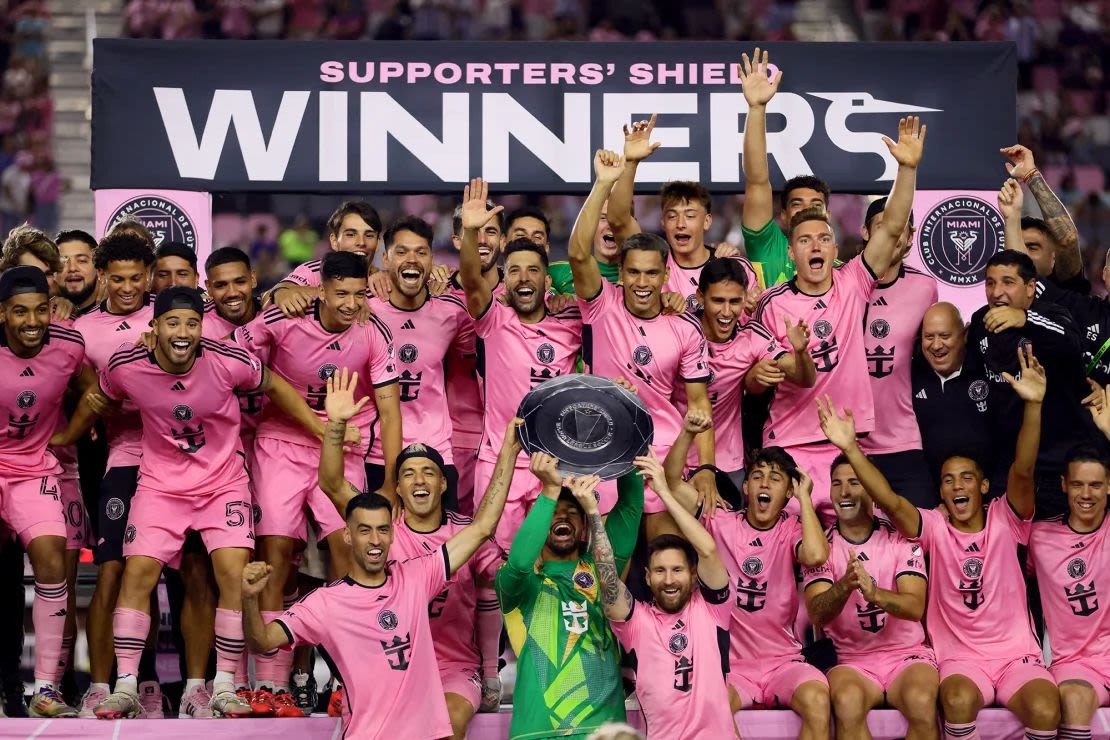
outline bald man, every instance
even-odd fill
[[[912,370],[911,389],[914,410],[921,434],[925,457],[934,481],[933,491],[939,491],[939,471],[941,463],[953,454],[968,455],[982,462],[987,478],[993,472],[995,460],[990,435],[990,385],[983,376],[965,365],[967,332],[958,308],[951,303],[941,302],[930,307],[923,316],[919,339],[919,353],[915,356]],[[939,502],[934,500],[914,503],[919,507],[931,508]]]

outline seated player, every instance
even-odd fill
[[[210,554],[219,594],[215,625],[217,669],[209,706],[214,716],[246,716],[252,711],[234,692],[233,675],[244,645],[240,612],[239,577],[254,547],[252,502],[240,438],[240,407],[234,391],[262,389],[281,410],[314,433],[323,425],[291,387],[277,379],[248,352],[202,337],[203,303],[198,290],[175,286],[161,292],[153,304],[155,350],[126,345],[115,352],[99,379],[102,394],[117,404],[127,397],[135,404],[143,422],[142,451],[138,484],[124,538],[125,571],[112,623],[118,674],[115,691],[97,706],[95,716],[106,719],[135,718],[140,710],[137,682],[138,660],[150,627],[149,603],[164,566],[177,566],[188,531],[199,532]],[[187,678],[183,701],[199,704],[198,696],[207,693],[204,674]],[[89,421],[76,414],[69,428],[81,430]]]
[[[361,738],[401,736],[428,738],[450,737],[454,732],[436,660],[430,614],[446,590],[449,599],[457,587],[452,580],[474,554],[488,544],[504,506],[519,449],[514,431],[520,420],[511,420],[496,472],[472,522],[462,526],[441,544],[407,551],[422,554],[400,562],[390,558],[397,535],[395,525],[390,500],[376,493],[361,493],[350,481],[338,482],[343,476],[342,448],[346,423],[332,419],[328,422],[320,463],[321,483],[337,506],[345,501],[346,525],[343,536],[352,566],[348,575],[308,594],[273,621],[264,623],[258,600],[272,569],[261,561],[249,564],[242,573],[244,631],[252,652],[260,653],[296,644],[319,645],[327,652],[344,681],[345,694],[343,730],[346,737]],[[405,473],[420,478],[433,458],[413,455],[401,461]],[[353,375],[349,383],[340,383],[345,395],[358,384]],[[354,407],[367,404],[368,397],[357,402],[332,405]]]
[[[939,679],[933,650],[925,644],[925,634],[921,622],[926,606],[927,577],[920,545],[908,541],[887,521],[874,517],[873,505],[846,456],[833,461],[831,497],[838,523],[827,531],[831,552],[826,564],[804,570],[803,575],[807,612],[812,623],[830,637],[837,652],[837,665],[827,672],[838,738],[871,738],[866,719],[870,710],[885,703],[901,712],[908,722],[906,740],[923,740],[938,736],[936,705]]]
[[[652,603],[634,600],[621,579],[595,497],[596,476],[575,479],[570,488],[586,513],[606,617],[623,647],[637,658],[636,693],[644,712],[650,738],[665,740],[685,738],[724,738],[738,735],[729,705],[726,678],[729,668],[728,638],[732,597],[731,580],[712,537],[671,493],[662,464],[651,454],[636,459],[635,464],[666,506],[682,535],[664,534],[647,543],[646,581],[653,597]]]
[[[1017,554],[1018,546],[1027,544],[1034,507],[1033,471],[1038,449],[1046,381],[1043,369],[1029,346],[1019,351],[1020,376],[1003,375],[1024,403],[1024,413],[1005,495],[983,504],[989,485],[975,459],[952,455],[942,466],[940,495],[944,509],[919,509],[891,489],[883,476],[859,449],[851,409],[841,416],[826,397],[817,414],[826,437],[844,452],[865,490],[904,537],[919,538],[929,564],[927,631],[939,664],[941,703],[946,737],[978,737],[975,721],[981,707],[997,704],[1009,708],[1024,725],[1027,739],[1054,738],[1061,713],[1057,688],[1044,664],[1028,613],[1023,569]]]
[[[817,740],[829,737],[830,700],[828,683],[822,672],[802,659],[802,647],[792,628],[799,610],[799,592],[795,584],[795,568],[819,566],[827,561],[829,546],[811,501],[812,481],[781,448],[770,447],[756,452],[749,464],[743,487],[747,505],[742,511],[703,510],[701,521],[715,540],[721,558],[734,581],[735,601],[731,614],[728,686],[732,711],[760,706],[790,708],[802,718],[800,740]],[[697,496],[682,482],[683,460],[694,439],[711,422],[703,412],[688,411],[683,428],[665,462],[669,487],[691,512],[697,508]],[[785,506],[794,497],[800,514],[786,513]]]
[[[1068,512],[1052,519],[1033,523],[1029,546],[1030,557],[1038,583],[1052,657],[1050,671],[1059,688],[1062,715],[1058,737],[1070,740],[1090,740],[1093,717],[1098,707],[1110,704],[1110,622],[1107,618],[1108,610],[1100,607],[1095,576],[1110,569],[1110,547],[1104,526],[1110,477],[1110,463],[1096,447],[1084,446],[1069,451],[1061,484],[1068,499]],[[1099,403],[1091,407],[1094,414],[1110,415],[1103,389],[1098,388]]]
[[[502,622],[491,582],[505,555],[493,541],[485,542],[454,578],[449,586],[431,600],[428,612],[440,679],[443,686],[454,737],[463,740],[471,718],[483,701],[483,688],[495,689],[500,702],[500,681],[498,675],[499,641]],[[446,464],[437,449],[417,442],[404,448],[398,458],[397,491],[404,511],[401,520],[396,523],[391,551],[400,562],[432,552],[473,521],[444,507],[443,500],[448,484]],[[343,477],[343,445],[326,437],[321,455],[319,472],[320,486],[338,509],[344,509],[354,493]],[[328,380],[326,407],[329,423],[342,430],[368,398],[355,402],[353,392],[358,380],[344,369]],[[510,425],[509,432],[503,436],[502,448],[517,447],[515,425]]]

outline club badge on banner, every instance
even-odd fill
[[[199,271],[203,281],[203,263],[212,250],[212,202],[210,193],[169,190],[103,189],[95,191],[96,238],[100,239],[120,218],[129,217],[139,220],[151,233],[156,247],[167,242],[180,242],[192,248],[197,254]]]
[[[914,200],[915,244],[905,262],[937,279],[939,301],[951,302],[958,307],[965,322],[986,302],[984,288],[986,264],[990,257],[1005,246],[1003,217],[996,207],[996,191],[918,191]]]

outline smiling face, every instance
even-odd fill
[[[252,295],[257,283],[255,275],[244,262],[235,261],[217,265],[207,272],[206,281],[207,292],[215,304],[217,313],[226,320],[237,325],[242,325],[252,317],[253,306]]]
[[[1062,487],[1067,496],[1070,514],[1069,521],[1072,527],[1084,531],[1092,531],[1100,526],[1105,516],[1107,503],[1107,491],[1110,480],[1107,469],[1100,462],[1084,460],[1069,462],[1065,475],[1061,477]]]
[[[166,256],[157,259],[154,265],[150,289],[152,293],[157,293],[168,287],[180,286],[196,288],[198,284],[198,276],[194,267],[184,258],[177,256]]]
[[[705,234],[712,222],[712,217],[702,203],[683,200],[666,204],[661,217],[661,228],[670,247],[677,255],[687,256],[705,247]]]
[[[603,205],[600,220],[596,230],[593,245],[593,254],[600,262],[611,264],[618,262],[620,250],[612,230],[607,221],[608,200]]]
[[[57,244],[63,265],[59,287],[60,294],[78,306],[87,301],[96,289],[97,277],[92,248],[81,240],[72,240]]]
[[[581,509],[574,503],[565,500],[561,500],[557,502],[545,544],[546,549],[556,556],[562,558],[570,557],[577,553],[584,538],[584,524]]]
[[[832,227],[825,220],[813,219],[798,224],[791,233],[789,249],[789,255],[796,265],[798,283],[804,287],[814,290],[825,290],[831,280],[833,266],[837,253],[837,246]]]
[[[100,275],[106,286],[109,309],[112,313],[121,314],[131,313],[141,306],[149,277],[149,271],[141,260],[117,260],[108,263]]]
[[[626,307],[633,315],[644,317],[653,317],[661,311],[661,292],[667,278],[667,269],[664,259],[657,251],[644,249],[632,249],[624,252],[620,273]]]
[[[1032,304],[1035,291],[1036,281],[1032,280],[1027,283],[1019,276],[1018,267],[1013,265],[992,265],[987,268],[985,286],[987,301],[991,307],[1008,306],[1022,309],[1026,309]]]
[[[158,358],[166,368],[172,371],[183,371],[192,365],[202,334],[202,316],[191,309],[175,309],[164,313],[154,320],[153,325]]]
[[[432,248],[426,239],[411,231],[401,230],[394,235],[392,244],[388,245],[385,254],[385,265],[394,288],[407,298],[412,299],[420,295],[426,288],[427,279],[433,264]]]
[[[324,280],[321,285],[322,311],[329,324],[341,330],[347,328],[355,321],[360,308],[366,304],[367,288],[367,280],[363,278],[342,278]]]
[[[939,304],[927,310],[922,321],[920,342],[923,355],[934,371],[944,378],[962,367],[966,352],[966,332],[958,311],[950,304]]]
[[[521,316],[531,316],[543,309],[545,294],[549,280],[542,259],[537,253],[526,250],[514,251],[506,258],[504,268],[505,272],[504,279],[506,296],[510,306]]]
[[[952,520],[965,526],[977,516],[982,516],[983,497],[987,494],[989,484],[978,465],[970,458],[956,456],[948,458],[943,464],[941,471],[941,498]]]
[[[859,480],[851,464],[842,464],[837,466],[832,470],[830,482],[830,498],[835,510],[839,521],[848,524],[853,524],[872,517],[872,502]]]
[[[329,241],[333,251],[340,251],[353,252],[366,257],[368,263],[372,263],[378,246],[380,236],[376,230],[371,226],[358,213],[349,213],[343,217],[337,234],[329,234]]]
[[[725,280],[710,284],[704,294],[699,290],[696,295],[703,308],[702,325],[707,337],[712,341],[723,342],[731,336],[744,309],[747,292],[739,283],[729,280]]]
[[[35,353],[41,348],[50,320],[50,310],[49,295],[41,293],[20,293],[12,296],[3,303],[4,330],[8,345],[17,356],[27,356]]]
[[[352,557],[356,566],[370,576],[376,576],[384,571],[388,558],[388,552],[394,538],[391,513],[388,508],[378,508],[374,509],[356,508],[347,519],[343,537],[345,543],[351,547]]]
[[[531,216],[521,216],[514,219],[510,225],[508,237],[510,241],[520,238],[526,238],[543,248],[545,252],[549,250],[549,236],[542,220]]]
[[[405,459],[401,464],[398,476],[397,491],[404,504],[405,511],[421,518],[426,518],[439,511],[443,494],[446,489],[447,481],[438,465],[432,459],[421,457],[411,457]]]
[[[789,475],[778,466],[765,463],[760,463],[752,467],[745,479],[743,486],[747,502],[746,517],[753,526],[764,529],[772,525],[786,504],[791,494],[793,482]]]
[[[656,606],[668,613],[677,613],[683,609],[691,597],[696,577],[696,569],[688,562],[685,552],[676,548],[669,548],[652,553],[646,571],[647,584],[653,595]]]

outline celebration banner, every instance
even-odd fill
[[[165,242],[181,242],[197,252],[199,275],[204,278],[203,265],[212,248],[212,203],[210,193],[167,190],[106,189],[95,191],[95,209],[96,237],[98,241],[119,220],[126,217],[137,219],[152,233],[156,247]]]
[[[458,193],[469,178],[482,175],[500,192],[581,193],[590,186],[592,154],[599,147],[622,148],[621,125],[659,113],[656,137],[665,146],[639,168],[637,186],[645,193],[672,179],[697,180],[716,193],[743,191],[742,152],[746,111],[737,70],[741,52],[752,52],[755,44],[728,42],[625,43],[300,42],[94,40],[92,188],[148,187],[206,191]],[[917,181],[920,189],[995,188],[999,183],[998,149],[1016,142],[1016,51],[1010,43],[774,43],[763,45],[784,74],[781,88],[768,107],[768,152],[774,186],[795,175],[814,173],[826,179],[835,192],[886,193],[897,167],[879,137],[896,135],[898,117],[919,114],[929,127],[927,153]]]

